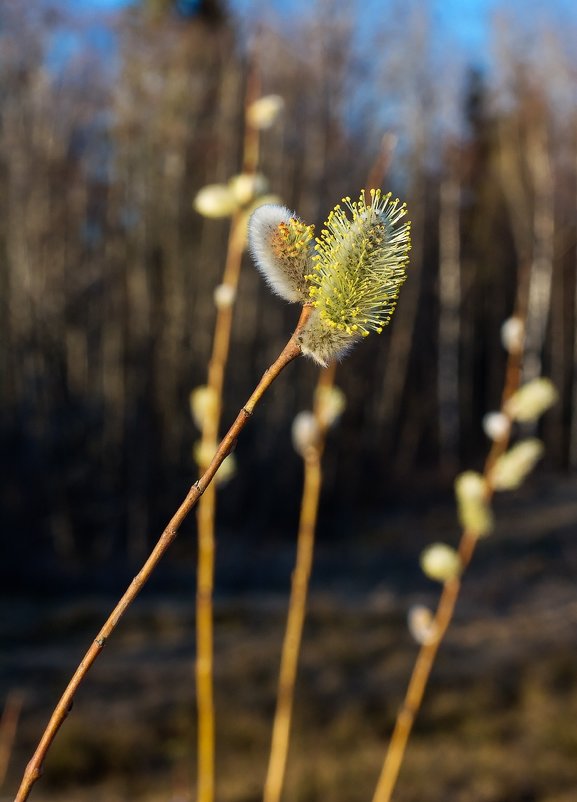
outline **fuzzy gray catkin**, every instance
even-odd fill
[[[410,222],[401,222],[406,213],[406,206],[377,190],[370,190],[371,203],[366,204],[364,191],[357,200],[343,199],[344,209],[338,204],[330,214],[312,249],[312,229],[282,206],[264,206],[256,210],[249,223],[249,245],[257,266],[273,289],[287,300],[311,304],[315,308],[299,336],[302,352],[323,366],[341,357],[359,340],[373,331],[380,333],[389,322],[395,307],[400,288],[406,279],[406,268],[410,246]]]

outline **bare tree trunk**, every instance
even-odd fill
[[[577,253],[576,255],[574,294],[573,311],[573,362],[572,371],[571,410],[570,430],[569,439],[569,466],[574,469],[577,468]],[[576,190],[577,190],[577,146],[576,148],[575,172]],[[577,205],[577,192],[576,193],[576,207]]]
[[[521,168],[519,162],[519,153],[522,149],[517,122],[501,122],[498,127],[497,159],[501,188],[508,208],[512,231],[519,266],[527,264],[531,259],[532,248],[531,235],[529,222],[531,213],[526,191],[521,176]]]
[[[449,158],[448,174],[442,182],[440,190],[439,231],[439,323],[438,346],[438,375],[439,441],[441,459],[452,467],[457,463],[458,457],[460,424],[459,413],[459,388],[460,384],[459,361],[461,286],[460,265],[460,184],[454,159]]]
[[[407,280],[402,297],[402,313],[395,318],[389,336],[389,346],[385,356],[385,361],[381,381],[376,389],[375,418],[378,428],[384,431],[385,451],[392,452],[403,413],[402,402],[408,378],[418,310],[422,287],[422,277],[425,254],[425,231],[427,179],[426,175],[427,125],[430,118],[432,91],[426,60],[426,43],[430,30],[429,7],[425,4],[410,12],[409,27],[412,46],[419,55],[408,87],[414,98],[407,108],[407,128],[413,133],[414,141],[411,157],[411,170],[407,200],[410,211],[412,248]],[[403,465],[411,465],[425,422],[422,415],[404,426],[399,441],[399,456]]]
[[[549,151],[549,145],[546,119],[542,118],[533,122],[529,130],[527,143],[528,159],[534,194],[533,231],[534,242],[533,255],[530,271],[523,378],[527,381],[541,374],[541,356],[546,334],[550,308],[554,251],[554,183]]]

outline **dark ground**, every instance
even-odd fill
[[[464,586],[455,622],[441,651],[399,782],[396,802],[569,802],[577,801],[577,479],[534,478],[521,492],[497,500],[498,531],[480,544]],[[304,640],[285,799],[295,802],[369,802],[417,648],[406,630],[406,612],[412,603],[435,604],[439,589],[416,571],[419,550],[436,539],[455,543],[456,531],[452,506],[430,504],[427,511],[395,513],[362,525],[362,535],[332,541],[326,532],[319,540],[309,615]],[[187,802],[194,798],[194,567],[168,563],[162,583],[147,590],[125,617],[76,697],[74,709],[51,750],[44,775],[30,798],[36,802],[119,802],[156,800]],[[240,540],[224,532],[219,535],[220,587],[216,602],[216,684],[219,802],[258,802],[264,779],[281,639],[294,549],[288,544],[247,549]],[[0,599],[0,699],[17,687],[25,693],[24,709],[2,801],[11,800],[20,775],[62,688],[114,602],[112,596],[76,589],[74,594],[16,593]],[[119,593],[127,581],[119,578]]]

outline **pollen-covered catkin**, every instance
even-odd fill
[[[406,268],[410,246],[410,223],[404,220],[407,207],[389,194],[383,196],[379,190],[370,189],[370,203],[366,203],[364,190],[356,202],[347,197],[343,199],[344,209],[338,204],[330,214],[320,235],[312,247],[313,227],[305,224],[285,207],[271,204],[262,205],[251,216],[248,228],[249,248],[258,268],[274,291],[287,300],[312,305],[314,309],[299,334],[299,342],[302,352],[323,366],[341,357],[359,340],[372,332],[381,333],[393,314],[400,288],[406,279]]]
[[[307,226],[293,213],[283,206],[274,204],[266,204],[257,208],[250,218],[248,226],[248,240],[249,248],[257,267],[274,292],[289,302],[308,302],[309,290],[305,277],[309,271],[312,251],[313,226]]]
[[[363,192],[355,203],[348,198],[343,199],[345,210],[338,204],[331,213],[316,243],[312,270],[307,277],[310,299],[315,309],[301,334],[300,341],[303,352],[323,366],[342,356],[361,338],[373,331],[380,333],[389,322],[395,308],[399,291],[406,278],[406,267],[410,245],[410,222],[400,222],[406,213],[406,206],[377,190],[370,190],[371,202],[368,206]]]

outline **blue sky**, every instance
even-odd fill
[[[435,57],[440,65],[448,52],[453,63],[468,64],[489,68],[494,55],[492,49],[494,20],[500,15],[507,20],[504,33],[526,38],[535,45],[535,33],[550,27],[556,30],[569,53],[575,53],[577,36],[577,2],[573,0],[429,0],[426,4],[419,0],[341,0],[344,12],[354,8],[358,23],[359,37],[370,36],[372,30],[383,22],[395,24],[395,7],[400,5],[404,14],[408,8],[428,9],[430,34],[437,50]],[[304,16],[310,14],[314,4],[311,0],[228,0],[228,4],[241,20],[260,19],[289,29]],[[129,5],[135,0],[61,0],[77,19],[85,18],[90,20],[84,30],[84,35],[90,37],[90,43],[98,49],[107,48],[107,25],[104,19],[100,25],[96,19]],[[67,41],[65,32],[56,55],[64,60],[79,45],[78,38]]]
[[[420,0],[401,0],[402,6],[429,10],[432,33],[439,37],[443,47],[456,47],[466,59],[482,64],[488,64],[491,58],[490,47],[494,18],[501,14],[520,28],[549,24],[560,31],[568,24],[573,36],[577,22],[577,2],[573,0],[430,0],[424,3]],[[230,7],[242,14],[273,15],[287,20],[310,9],[313,4],[310,0],[229,0]],[[368,29],[376,21],[380,22],[385,14],[394,14],[395,0],[360,0],[356,3],[349,0],[341,0],[344,9],[356,6],[360,25],[366,25]]]
[[[470,53],[473,58],[480,57],[486,51],[489,35],[491,17],[496,8],[502,7],[503,3],[498,0],[435,0],[430,4],[434,26],[457,45]],[[271,14],[278,18],[295,17],[312,6],[309,0],[244,0],[229,0],[230,7],[242,15]],[[76,14],[80,7],[83,12],[103,11],[108,12],[130,5],[133,0],[84,0],[80,5],[74,3]],[[390,4],[382,0],[374,0],[360,4],[362,17],[369,19],[378,17]],[[528,4],[533,8],[538,6],[552,8],[567,7],[575,19],[574,0],[552,0],[548,3],[528,0]],[[348,3],[343,0],[343,7],[347,7]],[[527,8],[527,0],[524,4]]]
[[[560,30],[567,21],[574,25],[577,21],[577,3],[573,0],[430,0],[428,5],[434,30],[450,46],[455,46],[473,59],[484,60],[488,51],[492,21],[495,15],[501,13],[522,23],[524,17],[547,20]],[[228,0],[230,8],[241,15],[254,12],[279,19],[293,17],[311,8],[311,0]],[[77,13],[100,11],[109,12],[131,4],[132,0],[83,0],[80,4],[70,0],[69,4]],[[384,13],[389,13],[393,3],[383,0],[365,0],[358,4],[358,13],[362,25],[363,18],[369,22]]]

